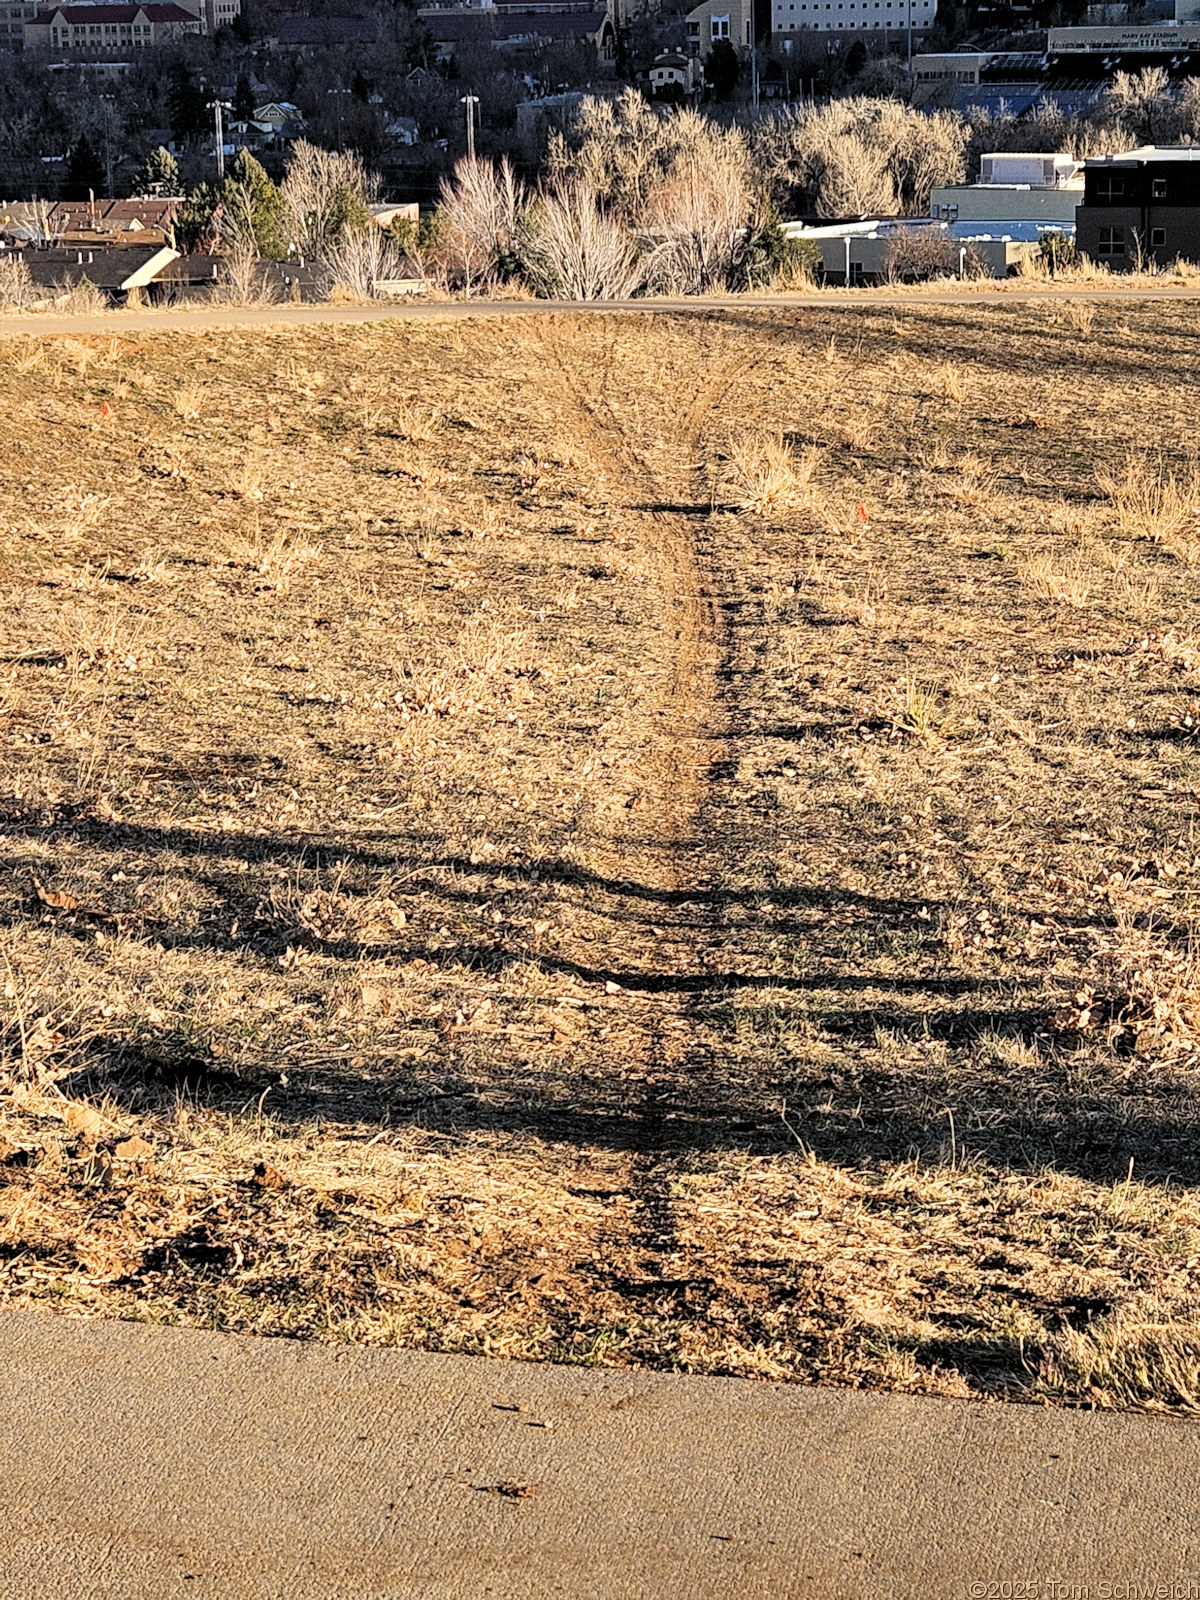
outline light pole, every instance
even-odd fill
[[[337,147],[340,154],[343,146],[342,119],[341,107],[343,98],[349,95],[351,91],[345,88],[327,90],[328,95],[335,97],[337,120]]]
[[[223,112],[228,109],[232,109],[231,105],[217,99],[209,104],[214,113],[216,149],[216,173],[218,182],[223,181],[225,173]]]
[[[466,124],[467,158],[473,162],[475,155],[474,108],[479,104],[479,97],[471,94],[460,97],[460,102],[466,106]]]

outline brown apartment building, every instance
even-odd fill
[[[1200,262],[1200,148],[1149,146],[1109,157],[1087,159],[1084,164],[1084,195],[1076,213],[1076,244],[1081,253],[1115,271],[1128,271],[1151,262],[1165,265],[1179,257]]]

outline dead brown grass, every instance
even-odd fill
[[[7,342],[1,349],[4,637],[0,650],[0,1021],[0,1289],[8,1303],[316,1337],[1100,1405],[1194,1408],[1200,1213],[1194,1097],[1200,1050],[1194,922],[1200,701],[1187,402],[1192,346],[1186,309],[1097,304],[1088,325],[1048,321],[1043,307],[857,312],[831,344],[824,312],[490,324],[485,347],[469,324]]]

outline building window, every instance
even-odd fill
[[[1158,227],[1150,230],[1150,243],[1152,248],[1162,248],[1166,246],[1166,228]]]
[[[1121,227],[1101,227],[1099,231],[1098,256],[1102,258],[1109,258],[1125,255],[1125,230]]]
[[[730,36],[730,19],[729,14],[723,15],[713,15],[710,20],[711,24],[711,37],[713,41],[728,40]]]
[[[1125,180],[1123,176],[1103,173],[1097,177],[1095,191],[1096,199],[1102,202],[1109,202],[1123,198],[1125,194]]]
[[[1167,198],[1167,183],[1165,179],[1161,178],[1152,179],[1152,198],[1156,200],[1161,200]]]

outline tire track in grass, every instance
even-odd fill
[[[564,423],[653,565],[664,622],[661,630],[664,673],[647,676],[641,719],[652,748],[642,773],[651,799],[634,834],[614,842],[616,861],[608,876],[651,891],[659,923],[676,923],[675,976],[691,978],[704,971],[712,933],[711,887],[715,860],[700,830],[718,738],[728,717],[719,698],[720,677],[728,652],[723,611],[711,592],[718,587],[703,564],[692,514],[666,508],[696,495],[699,449],[714,407],[736,381],[740,363],[736,352],[715,368],[699,364],[695,390],[667,415],[668,436],[653,453],[633,432],[629,408],[618,409],[610,398],[620,381],[615,339],[603,341],[599,362],[572,360],[566,330],[554,321],[541,328],[547,361],[562,391]],[[640,1122],[640,1148],[629,1157],[625,1180],[634,1205],[608,1234],[608,1247],[624,1268],[623,1295],[667,1315],[677,1298],[702,1285],[682,1266],[674,1187],[687,1124],[678,1120],[680,1086],[702,1066],[702,1051],[692,1021],[704,998],[666,988],[660,993],[623,994],[619,1003],[632,1017],[635,1059],[622,1063],[637,1091],[628,1111]],[[625,896],[624,916],[611,924],[615,938],[608,965],[619,971],[632,964],[624,930],[638,925],[640,913],[632,891]],[[588,386],[579,374],[598,371],[598,382]],[[661,968],[662,943],[652,952]]]

